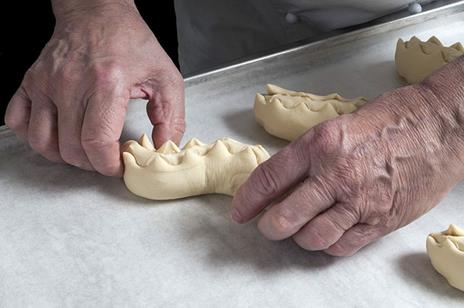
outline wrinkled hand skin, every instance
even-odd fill
[[[55,32],[37,60],[26,73],[21,85],[9,103],[5,119],[5,124],[20,137],[26,140],[33,149],[49,160],[56,162],[64,162],[88,170],[95,170],[106,176],[122,176],[119,138],[122,131],[129,98],[148,98],[147,113],[154,127],[152,135],[156,145],[160,145],[169,139],[179,143],[184,131],[184,94],[182,77],[141,17],[132,1],[84,0],[54,1],[53,5],[56,21]]]
[[[464,58],[460,58],[426,80],[421,85],[404,87],[384,94],[350,115],[345,115],[317,126],[276,154],[258,167],[237,193],[233,201],[231,217],[240,224],[246,222],[263,212],[258,222],[258,229],[269,240],[280,240],[291,237],[302,248],[313,251],[321,250],[333,256],[349,256],[371,242],[391,232],[408,224],[435,206],[463,176],[464,144]]]

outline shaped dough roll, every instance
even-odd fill
[[[125,166],[124,175],[124,181],[128,189],[135,194],[148,199],[161,200],[175,199],[204,194],[215,193],[234,195],[235,191],[243,184],[253,170],[261,163],[269,158],[267,151],[260,145],[252,146],[244,144],[228,138],[221,139],[210,145],[204,144],[196,139],[192,139],[180,150],[173,142],[169,141],[156,150],[144,134],[139,141],[128,141],[124,146],[123,158]]]
[[[428,254],[431,260],[433,267],[442,275],[447,279],[450,285],[464,292],[464,230],[454,225],[451,225],[447,230],[440,233],[433,233],[428,236],[426,245]]]
[[[408,41],[398,40],[396,48],[395,59],[396,68],[399,75],[405,79],[408,83],[413,84],[419,83],[435,71],[455,59],[464,54],[464,49],[460,42],[449,47],[443,46],[439,39],[433,36],[424,42],[414,36]]]
[[[350,99],[346,99],[337,94],[331,94],[324,96],[320,96],[309,93],[290,91],[274,85],[269,84],[267,87],[267,94],[257,94],[255,99],[254,110],[256,121],[270,134],[283,139],[290,140],[294,140],[303,134],[309,129],[324,121],[337,117],[343,114],[351,113],[367,102],[365,98],[361,97]]]

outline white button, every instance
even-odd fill
[[[291,13],[287,13],[285,17],[287,23],[292,24],[297,23],[298,21],[298,16],[294,15],[296,14]]]
[[[410,3],[408,7],[409,12],[412,14],[416,14],[422,12],[422,8],[421,4],[420,4],[416,2],[414,3]]]

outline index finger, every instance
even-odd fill
[[[297,140],[289,145],[285,148],[257,167],[244,184],[239,189],[233,199],[231,216],[237,223],[243,223],[248,221],[256,216],[274,200],[283,194],[296,184],[306,178],[309,168],[310,162],[303,148],[303,143]]]
[[[119,139],[121,135],[127,110],[127,106],[130,96],[128,92],[117,88],[104,90],[94,93],[89,100],[86,110],[83,123],[81,137],[82,145],[90,162],[96,171],[104,175],[111,176],[121,176],[123,170],[120,153],[120,146]]]

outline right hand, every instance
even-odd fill
[[[280,240],[292,237],[298,245],[307,250],[322,250],[329,254],[337,256],[349,256],[371,242],[410,223],[434,207],[464,176],[464,56],[435,73],[419,85],[403,87],[383,94],[354,112],[325,122],[313,128],[256,168],[234,197],[232,218],[239,223],[245,223],[263,213],[258,222],[258,228],[265,237],[271,240]]]
[[[78,9],[64,11],[60,14],[55,13],[57,20],[54,34],[41,53],[38,59],[26,73],[21,85],[9,103],[5,119],[6,125],[29,143],[33,149],[51,161],[67,163],[88,170],[95,170],[107,176],[120,176],[122,172],[119,139],[122,131],[129,98],[148,98],[147,113],[154,127],[152,136],[157,147],[169,139],[179,143],[185,129],[184,114],[184,90],[182,77],[139,14],[135,6],[116,4],[89,5],[80,5]]]

